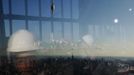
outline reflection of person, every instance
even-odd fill
[[[16,69],[18,74],[21,75],[38,75],[37,72],[38,74],[37,63],[35,56],[36,58],[35,52],[36,54],[36,51],[40,49],[39,46],[39,44],[32,34],[33,33],[31,33],[26,30],[20,30],[18,31],[11,36],[8,43],[8,49],[7,47],[8,53],[8,57],[9,55],[11,56],[15,56],[13,59],[14,65],[15,63],[15,67]]]

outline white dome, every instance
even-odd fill
[[[39,48],[39,43],[34,37],[32,33],[28,31],[23,29],[24,30],[20,30],[14,33],[10,38],[8,42],[8,46],[7,50],[10,52],[18,52],[29,51],[38,50]]]

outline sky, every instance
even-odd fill
[[[132,0],[85,0],[85,2],[88,1],[88,5],[84,7],[88,8],[86,9],[82,9],[86,11],[82,13],[86,15],[82,15],[82,16],[86,22],[90,22],[90,24],[113,24],[113,20],[116,18],[118,18],[120,20],[119,24],[123,24],[123,25],[127,24],[131,25],[133,24],[133,20],[132,19],[134,18],[133,15],[134,17],[133,7],[134,7],[133,3],[134,1]],[[129,9],[132,9],[130,12]],[[88,20],[85,20],[86,19]]]
[[[74,27],[73,35],[74,33],[74,38],[77,42],[78,41],[83,39],[79,37],[79,25],[86,26],[87,24],[88,34],[92,37],[93,45],[84,51],[89,54],[88,55],[113,56],[134,56],[134,34],[133,36],[134,30],[134,4],[134,0],[80,0],[80,4],[79,5],[77,0],[72,0],[73,5],[72,12],[72,16],[75,20],[79,18],[80,24],[76,23],[73,23],[73,29]],[[56,7],[54,16],[55,18],[67,18],[67,19],[71,18],[70,4],[69,1],[71,0],[63,0],[63,17],[62,17],[61,10],[61,5],[60,0],[53,0],[55,1],[55,5]],[[25,5],[24,0],[11,0],[12,4],[12,14],[19,15],[25,15]],[[39,16],[38,1],[39,0],[28,0],[28,16]],[[51,22],[49,21],[42,21],[42,38],[47,41],[50,40],[51,26]],[[50,0],[41,0],[41,16],[44,17],[49,17],[51,16],[50,9]],[[39,21],[33,21],[29,20],[28,22],[29,26],[29,30],[31,31],[38,37],[40,36],[39,27]],[[54,33],[55,39],[61,39],[62,35],[62,23],[60,22],[53,22],[54,24]],[[18,29],[25,28],[25,20],[14,20],[12,21],[13,27],[13,32],[17,31]],[[64,22],[64,33],[65,39],[71,39],[71,23],[69,22]],[[9,9],[8,0],[3,0],[4,15],[5,14],[9,14]],[[9,20],[7,19],[5,20],[6,36],[10,36]],[[78,52],[80,53],[83,51],[81,50]]]
[[[98,51],[98,53],[100,53],[100,55],[119,56],[134,56],[134,34],[133,36],[134,28],[134,4],[134,0],[85,0],[80,2],[84,4],[83,5],[80,9],[83,11],[80,11],[80,20],[83,24],[88,25],[89,29],[88,31],[91,36],[93,36],[94,42],[95,47],[94,50],[96,54],[95,55],[99,55],[99,54],[97,54],[97,49],[101,51]]]

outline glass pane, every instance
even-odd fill
[[[63,12],[64,18],[71,18],[71,0],[63,0]]]
[[[14,14],[21,15],[25,15],[25,7],[24,0],[11,0],[12,4],[12,13]]]
[[[50,7],[51,1],[49,0],[41,0],[41,10],[42,14],[40,14],[44,17],[51,17]]]
[[[93,36],[94,34],[94,25],[89,25],[88,28],[88,33]],[[100,33],[102,36],[101,32],[100,30]]]
[[[39,5],[38,1],[39,2],[38,0],[28,0],[28,15],[31,16],[39,16],[39,6],[37,5]]]
[[[73,23],[73,35],[74,37],[73,38],[76,43],[79,39],[79,23]]]
[[[13,28],[12,26],[13,30],[12,28],[13,32],[13,33],[20,29],[25,29],[25,21],[23,20],[13,20],[12,23]]]
[[[70,41],[71,39],[71,23],[69,22],[65,22],[64,25],[64,34],[65,40]]]
[[[94,29],[95,33],[94,32],[95,36],[94,38],[98,39],[98,37],[99,39],[101,35],[99,34],[101,34],[100,31],[100,25],[95,25],[95,29],[94,27],[95,31]],[[104,31],[107,32],[109,31]]]
[[[6,37],[9,37],[10,35],[10,29],[9,20],[4,20],[5,28],[5,33]]]
[[[61,40],[62,36],[62,29],[61,22],[54,22],[54,39],[57,40]]]
[[[4,14],[9,14],[9,0],[2,0],[3,4],[3,10]]]
[[[61,18],[61,0],[55,0],[55,6],[54,17]]]
[[[28,21],[28,28],[34,35],[38,40],[40,37],[39,22],[40,21]]]
[[[79,0],[72,0],[72,18],[77,19],[79,18]]]
[[[51,28],[51,22],[47,21],[43,21],[42,24],[42,40],[48,42],[50,41]]]

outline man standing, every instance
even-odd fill
[[[32,33],[28,31],[23,29],[24,30],[20,30],[14,33],[10,38],[8,42],[8,49],[7,47],[8,54],[8,58],[9,62],[13,63],[14,66],[16,70],[15,72],[17,72],[14,74],[21,75],[38,75],[38,71],[39,73],[37,63],[36,53],[40,48],[39,42],[36,40]]]

